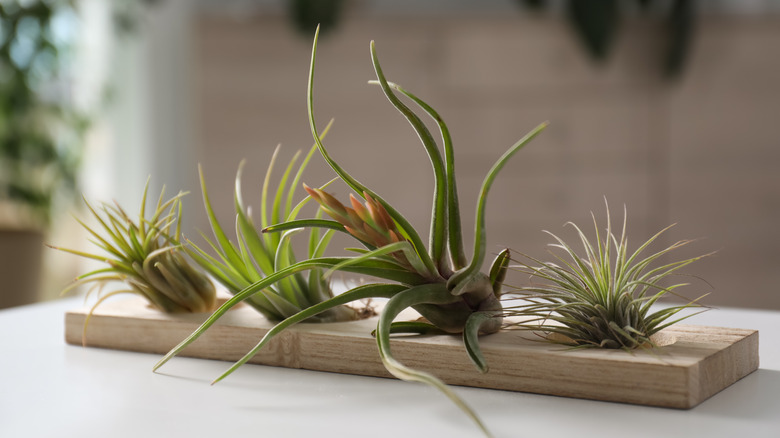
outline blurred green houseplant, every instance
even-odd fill
[[[0,298],[0,308],[32,302],[37,296],[43,246],[43,234],[51,223],[52,209],[63,194],[74,194],[82,140],[87,127],[87,119],[73,108],[67,80],[63,80],[62,74],[75,27],[75,6],[71,0],[29,1],[3,0],[0,4],[0,275],[5,282]]]
[[[73,107],[67,84],[60,76],[70,43],[68,33],[72,29],[75,12],[73,3],[69,1],[27,2],[5,1],[0,4],[0,203],[3,207],[5,221],[43,229],[50,223],[52,207],[60,193],[74,193],[82,139],[88,124],[88,120]]]

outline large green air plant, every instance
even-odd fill
[[[148,180],[142,196],[140,212],[136,221],[117,204],[102,203],[96,207],[84,201],[100,227],[91,227],[77,219],[92,237],[91,242],[101,249],[101,253],[90,253],[66,248],[52,247],[86,258],[104,262],[107,266],[79,276],[64,292],[81,285],[92,284],[89,294],[96,290],[99,297],[92,310],[107,298],[120,293],[132,293],[142,296],[154,307],[167,313],[196,312],[212,311],[215,306],[215,288],[207,276],[192,266],[181,249],[180,241],[181,199],[183,192],[164,202],[164,187],[152,215],[147,219],[145,209],[149,184]],[[126,287],[102,294],[104,285],[115,282],[123,283]]]
[[[644,254],[652,243],[670,227],[661,230],[632,253],[628,251],[625,212],[622,231],[619,238],[613,233],[608,208],[606,234],[601,236],[594,216],[596,239],[595,246],[576,224],[567,223],[577,231],[585,255],[580,255],[566,242],[554,234],[547,232],[557,242],[550,245],[559,252],[552,252],[556,262],[546,262],[527,256],[528,263],[519,263],[518,270],[531,276],[531,284],[505,295],[511,299],[521,298],[519,304],[505,307],[507,316],[521,316],[520,322],[509,323],[511,327],[547,333],[546,340],[574,347],[594,347],[630,350],[655,346],[653,334],[692,315],[680,315],[681,310],[703,307],[697,303],[703,296],[680,305],[655,306],[662,297],[670,295],[683,299],[676,290],[688,283],[667,282],[670,276],[677,274],[679,270],[704,256],[669,262],[661,262],[667,254],[691,242],[687,240],[679,241],[657,252]]]
[[[299,230],[289,230],[283,234],[269,233],[261,235],[254,223],[250,209],[244,205],[241,188],[242,162],[236,175],[234,200],[236,216],[236,231],[237,243],[231,242],[216,217],[209,198],[202,169],[199,173],[204,202],[214,236],[214,240],[204,237],[216,256],[191,242],[186,248],[189,255],[204,269],[222,284],[231,294],[235,295],[275,272],[283,270],[296,263],[290,237]],[[309,271],[307,276],[299,272],[268,286],[246,298],[246,302],[272,321],[280,321],[297,314],[303,310],[333,297],[329,282],[323,277],[323,269],[315,268]],[[281,177],[272,202],[268,202],[272,173],[280,148],[275,150],[267,169],[262,189],[260,223],[263,228],[272,223],[295,220],[301,209],[309,201],[309,196],[293,207],[294,189],[299,186],[303,172],[316,149],[316,144],[304,158],[290,182],[290,177],[300,156],[300,150],[290,161]],[[355,309],[345,306],[338,306],[309,318],[309,322],[325,322],[355,320],[361,315]],[[321,258],[335,230],[328,230],[322,233],[316,228],[309,233],[307,256],[311,259]]]
[[[310,194],[334,220],[316,219],[297,220],[268,227],[266,232],[280,232],[303,227],[326,228],[350,234],[363,246],[355,257],[318,257],[299,262],[268,276],[237,294],[223,305],[199,328],[170,352],[155,366],[156,370],[198,337],[229,309],[267,287],[301,271],[323,268],[329,271],[343,271],[379,278],[378,282],[356,287],[288,318],[278,324],[249,352],[216,381],[220,380],[245,363],[275,336],[292,325],[336,306],[367,298],[389,298],[379,317],[376,330],[376,340],[382,362],[390,373],[403,380],[423,382],[435,386],[452,400],[488,435],[487,430],[475,413],[447,386],[436,377],[410,368],[394,359],[390,346],[390,333],[397,331],[428,331],[432,329],[462,335],[467,352],[481,372],[488,369],[478,347],[478,335],[496,332],[500,328],[502,308],[498,296],[509,261],[507,250],[498,256],[487,274],[481,272],[486,253],[485,212],[488,192],[498,173],[508,160],[547,126],[540,125],[512,146],[490,169],[482,185],[478,201],[472,260],[465,257],[455,180],[452,143],[447,127],[439,115],[427,104],[411,93],[386,80],[378,60],[374,44],[370,45],[373,64],[381,90],[399,112],[409,121],[421,140],[433,167],[435,182],[429,243],[427,249],[419,234],[402,215],[382,197],[356,180],[337,164],[326,151],[315,123],[312,100],[317,40],[315,33],[308,88],[308,106],[311,131],[321,154],[339,177],[365,201],[365,207],[354,197],[348,208],[322,190],[309,189]],[[400,101],[396,93],[404,94],[436,122],[442,138],[444,158],[431,134],[419,117]],[[425,318],[424,322],[392,323],[402,310],[413,307]]]

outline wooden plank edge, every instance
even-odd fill
[[[720,350],[701,361],[691,372],[697,374],[690,379],[692,386],[690,399],[687,407],[692,408],[730,386],[758,369],[760,364],[759,355],[759,331],[753,330],[727,348]]]
[[[493,336],[484,338],[483,349],[492,370],[486,374],[479,374],[468,360],[465,351],[458,341],[427,343],[421,338],[393,339],[392,347],[395,354],[404,364],[431,372],[449,384],[655,406],[687,409],[695,406],[758,368],[758,333],[751,330],[690,326],[678,326],[669,332],[690,344],[688,337],[703,333],[716,344],[693,348],[701,358],[691,363],[678,364],[664,363],[661,357],[656,364],[639,362],[624,352],[576,352],[557,350],[491,348]],[[381,364],[374,339],[367,335],[346,335],[319,330],[306,331],[294,326],[279,336],[250,361],[250,363],[379,377],[391,377]],[[200,323],[192,317],[180,318],[104,315],[97,311],[91,318],[86,340],[89,346],[159,354],[164,354],[193,331]],[[246,327],[218,323],[182,352],[181,356],[232,361],[237,360],[265,334],[267,327]],[[66,313],[66,343],[81,345],[85,311],[75,311]],[[372,321],[362,321],[369,332]],[[308,324],[320,328],[329,326]]]

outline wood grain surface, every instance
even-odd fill
[[[683,409],[692,408],[758,368],[758,332],[753,330],[683,325],[679,324],[663,331],[666,345],[660,348],[629,353],[621,350],[573,350],[539,341],[531,332],[504,331],[481,338],[481,346],[490,368],[486,374],[479,373],[470,361],[459,337],[447,335],[394,337],[391,344],[394,355],[406,365],[430,372],[450,384]],[[318,324],[298,324],[279,335],[254,357],[249,363],[370,376],[391,377],[381,363],[371,331],[376,327],[376,318],[354,322]],[[166,315],[150,308],[140,298],[105,303],[95,310],[85,331],[84,324],[88,309],[67,312],[65,318],[65,339],[70,344],[158,354],[166,353],[195,330],[208,314]],[[233,361],[239,359],[256,344],[272,324],[248,306],[237,306],[182,352],[182,356]],[[401,315],[413,319],[413,314]]]

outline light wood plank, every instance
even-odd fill
[[[392,349],[398,359],[414,368],[428,371],[450,384],[685,409],[695,406],[758,368],[758,331],[752,330],[682,325],[677,325],[662,332],[674,343],[655,350],[634,352],[595,350],[569,350],[533,339],[532,334],[515,331],[505,331],[482,338],[481,344],[491,371],[481,375],[470,362],[458,336],[406,336],[393,338]],[[376,319],[355,322],[320,324],[300,324],[282,333],[254,358],[250,363],[370,376],[391,377],[381,363],[371,331],[376,326]],[[197,328],[208,314],[166,315],[151,309],[140,299],[106,303],[97,309],[90,320],[84,340],[87,346],[160,354],[166,353]],[[248,306],[237,306],[220,319],[212,328],[182,352],[182,356],[235,361],[254,346],[272,324]],[[67,312],[65,319],[65,336],[68,343],[81,346],[84,322],[89,309]]]

